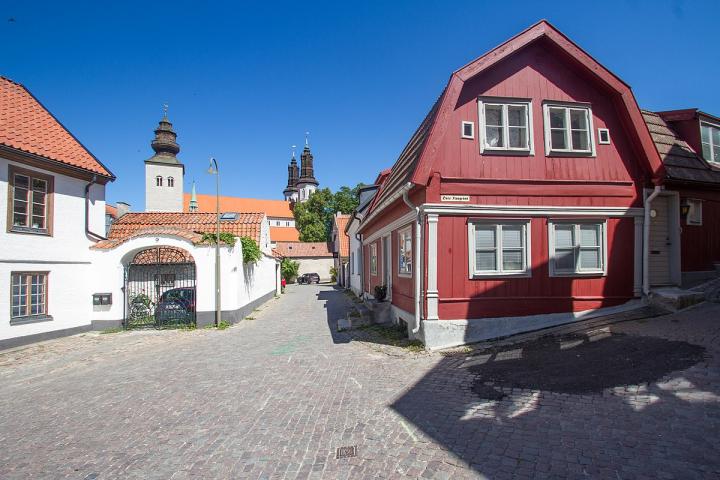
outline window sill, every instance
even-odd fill
[[[479,152],[483,155],[500,156],[534,156],[534,151],[529,149],[497,149],[485,147]]]
[[[14,233],[34,235],[43,236],[52,236],[47,229],[36,229],[25,227],[21,227],[13,226],[7,231],[10,233]]]
[[[412,278],[412,273],[400,273],[400,272],[396,275],[401,278]]]
[[[606,272],[602,271],[593,271],[589,272],[554,272],[550,273],[550,277],[602,277],[606,276]]]
[[[498,272],[480,273],[475,273],[471,274],[469,278],[472,280],[489,280],[497,278],[530,278],[531,274],[528,270],[523,272],[511,273]]]
[[[11,326],[31,324],[35,323],[39,323],[53,320],[53,317],[49,315],[35,315],[33,316],[15,317],[11,318],[10,323]]]
[[[546,155],[549,157],[573,157],[592,158],[596,158],[596,154],[592,152],[582,151],[551,151]]]

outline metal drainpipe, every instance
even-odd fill
[[[89,219],[90,214],[89,211],[89,192],[92,185],[97,184],[97,176],[93,175],[92,179],[85,187],[85,232],[87,236],[91,237],[95,237],[96,240],[106,240],[106,237],[99,235],[95,233],[90,230]]]
[[[409,181],[405,187],[402,194],[404,202],[410,207],[410,209],[415,211],[416,216],[414,228],[415,232],[414,259],[414,287],[415,294],[414,325],[411,333],[416,334],[420,331],[421,313],[421,301],[420,297],[421,291],[420,277],[421,273],[420,262],[420,251],[422,247],[421,240],[421,220],[420,209],[409,200],[408,193],[413,184]]]
[[[650,292],[649,275],[649,249],[650,251],[649,243],[650,239],[651,205],[652,201],[662,192],[662,186],[655,186],[653,192],[645,199],[644,212],[643,237],[643,292],[646,297]]]
[[[362,235],[358,233],[355,233],[355,239],[359,241],[360,245],[359,253],[361,258],[356,258],[356,265],[359,265],[361,267],[359,272],[360,280],[360,297],[363,298],[364,296],[364,273],[363,252],[364,248],[362,242]],[[357,220],[359,225],[364,217],[365,216],[359,217],[357,213],[358,212],[354,212],[353,218]]]

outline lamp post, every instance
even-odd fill
[[[219,169],[217,161],[215,158],[211,157],[209,167],[207,171],[210,174],[216,176],[216,236],[215,259],[215,326],[218,327],[221,321],[221,286],[220,253],[220,195],[220,180]]]

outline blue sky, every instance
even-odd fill
[[[454,1],[282,2],[3,2],[0,6],[0,73],[27,86],[119,179],[108,187],[108,201],[128,200],[136,211],[144,208],[143,160],[151,156],[150,142],[166,101],[182,148],[180,158],[186,166],[186,191],[194,178],[201,193],[214,193],[214,180],[205,172],[210,154],[221,162],[224,195],[281,199],[292,144],[302,145],[305,130],[310,130],[317,177],[322,186],[336,187],[372,181],[378,171],[391,165],[445,84],[451,72],[544,17],[632,86],[641,107],[657,110],[696,107],[720,116],[720,50],[716,36],[720,1],[496,2],[458,0]]]

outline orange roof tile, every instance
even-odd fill
[[[334,257],[328,242],[278,242],[276,247],[274,250],[279,256],[292,258],[303,257]]]
[[[216,215],[212,213],[177,213],[158,212],[154,213],[127,213],[113,223],[108,236],[108,240],[120,240],[125,239],[143,230],[154,227],[162,227],[197,233],[214,232],[216,228]],[[235,220],[222,220],[220,224],[221,232],[228,232],[237,237],[246,236],[254,239],[259,245],[261,229],[264,218],[263,213],[240,213]]]
[[[269,217],[286,218],[290,219],[295,218],[290,207],[290,203],[284,200],[272,200],[234,197],[228,196],[220,196],[220,210],[223,212],[263,212]],[[198,212],[212,213],[216,212],[216,195],[197,194]],[[191,194],[186,193],[183,198],[184,204],[184,211],[188,211]]]
[[[299,241],[299,232],[296,228],[292,227],[276,227],[270,226],[270,236],[271,242],[286,241],[290,241],[295,242]]]
[[[118,214],[117,209],[118,208],[114,206],[109,204],[106,204],[105,209],[105,213],[112,216],[113,218],[117,218]]]
[[[350,215],[340,214],[342,215],[336,215],[333,217],[336,228],[339,237],[340,243],[339,257],[349,257],[349,236],[345,232],[346,226],[350,219]]]
[[[14,149],[33,154],[93,173],[114,179],[114,175],[77,140],[32,94],[22,85],[0,76],[0,144]]]

